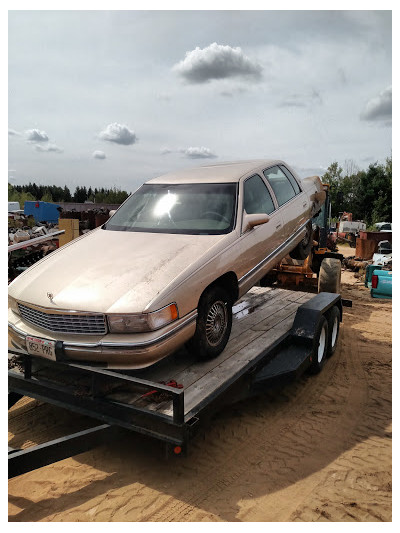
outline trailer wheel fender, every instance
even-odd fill
[[[337,347],[339,335],[341,316],[339,309],[335,304],[327,313],[326,316],[328,324],[328,335],[327,358],[331,357],[335,352]]]
[[[312,374],[316,374],[321,371],[325,363],[327,355],[329,336],[328,320],[322,314],[317,324],[312,344],[311,364],[308,371]]]

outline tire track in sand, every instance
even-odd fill
[[[275,499],[274,492],[295,483],[303,477],[315,471],[315,452],[318,448],[317,466],[331,461],[343,448],[343,438],[338,442],[336,438],[338,427],[348,441],[359,423],[353,414],[362,410],[368,399],[366,383],[360,390],[359,384],[364,382],[364,372],[351,336],[344,334],[336,354],[325,366],[324,371],[317,376],[303,379],[279,393],[269,394],[243,403],[235,407],[239,413],[239,417],[233,417],[227,412],[221,415],[209,433],[203,432],[202,444],[196,443],[196,451],[190,458],[197,461],[199,455],[201,475],[193,480],[193,490],[189,493],[167,497],[151,517],[144,515],[141,520],[164,521],[179,521],[196,520],[202,509],[217,508],[214,502],[224,499],[230,501],[226,508],[231,507],[240,486],[245,487],[256,476],[264,487],[267,475],[268,479],[266,490],[269,494],[269,512],[256,505],[239,518],[246,521],[259,520],[260,515],[273,512],[274,518],[264,516],[265,520],[275,520],[294,511],[287,500],[283,503],[280,496]],[[184,476],[185,468],[182,463],[178,468]],[[237,517],[223,516],[225,520],[237,520]],[[273,404],[267,404],[268,398]]]

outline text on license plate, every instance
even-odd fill
[[[56,360],[55,351],[55,341],[52,341],[30,336],[26,336],[26,344],[28,353],[34,355],[38,355],[46,358]]]

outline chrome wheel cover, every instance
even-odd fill
[[[205,327],[206,336],[208,343],[212,346],[218,345],[221,341],[226,331],[228,323],[228,314],[226,304],[222,301],[217,301],[212,304],[209,310],[207,315]]]

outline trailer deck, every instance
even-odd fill
[[[257,360],[260,353],[271,348],[275,342],[290,330],[298,307],[316,295],[308,293],[269,288],[253,287],[233,308],[233,320],[231,336],[225,350],[215,359],[204,362],[197,361],[183,349],[171,358],[167,358],[155,366],[146,369],[135,375],[148,380],[166,383],[173,380],[184,388],[184,412],[185,420],[197,415],[206,400],[221,392],[242,373]],[[113,399],[131,404],[138,403],[141,395],[129,389],[110,395]],[[148,409],[172,416],[171,402],[149,402]]]
[[[233,308],[233,323],[230,339],[224,351],[216,359],[199,362],[184,348],[149,368],[135,371],[117,371],[105,370],[98,367],[63,361],[53,361],[22,354],[9,372],[9,407],[25,395],[87,415],[100,421],[102,425],[88,430],[88,443],[92,435],[113,434],[110,428],[121,427],[157,438],[165,442],[168,449],[179,453],[185,450],[188,441],[198,428],[198,422],[203,421],[222,404],[229,403],[259,392],[282,378],[294,379],[309,366],[314,343],[314,331],[320,317],[335,305],[342,311],[342,301],[339,294],[321,293],[317,295],[304,292],[274,288],[253,287]],[[10,451],[9,459],[9,478],[50,462],[46,458],[46,445],[40,445],[40,449],[32,452],[33,461],[29,462],[29,450]],[[65,443],[57,443],[57,460],[89,449],[83,432],[65,438]],[[18,352],[10,351],[14,359]],[[101,442],[101,437],[96,437],[97,442]],[[56,445],[48,442],[50,448]]]

